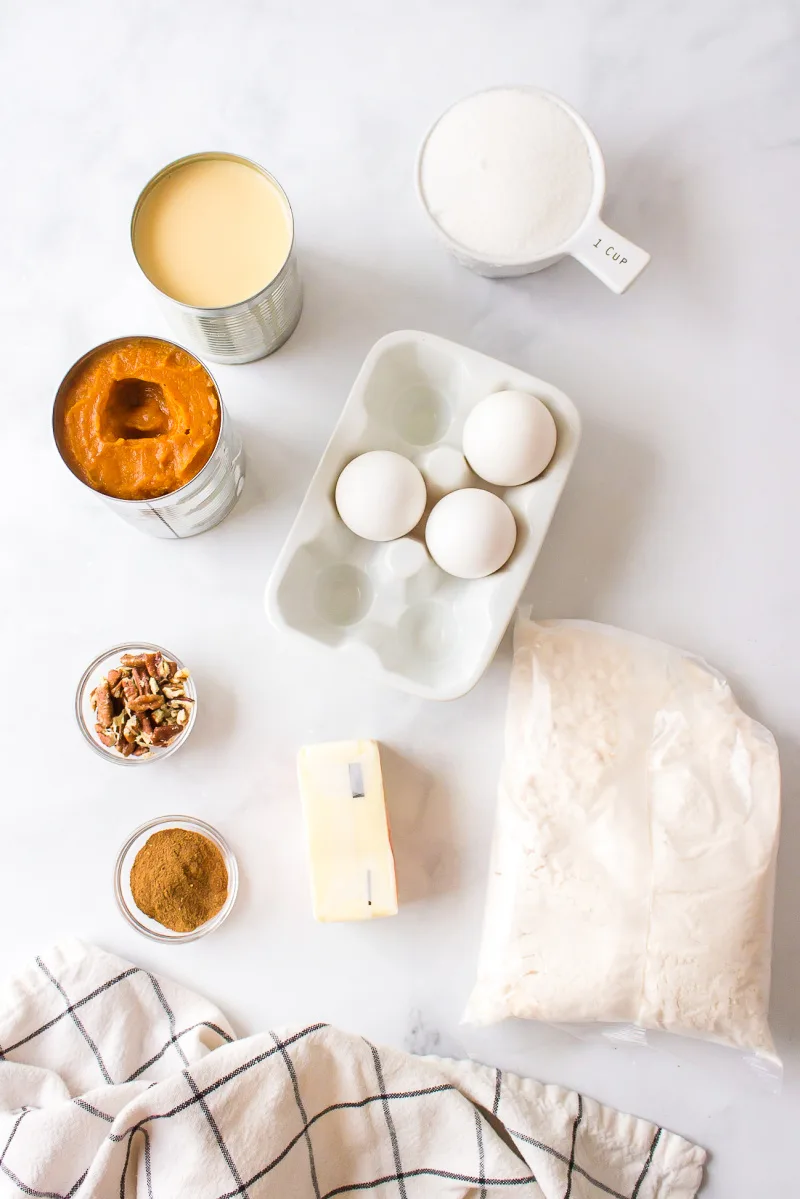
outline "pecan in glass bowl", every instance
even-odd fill
[[[138,642],[115,646],[98,655],[83,674],[77,689],[75,707],[78,724],[88,744],[102,757],[123,765],[138,765],[163,759],[175,751],[186,739],[196,720],[197,697],[193,679],[179,658],[164,648],[153,644]]]

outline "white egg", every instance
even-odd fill
[[[341,473],[336,486],[335,501],[340,517],[352,532],[365,539],[383,542],[405,536],[420,521],[425,508],[427,495],[424,479],[417,467],[406,457],[390,451],[370,451],[352,460]]]
[[[503,566],[513,551],[517,535],[516,522],[510,509],[499,497],[488,491],[475,488],[467,488],[448,494],[436,504],[429,516],[425,534],[428,548],[435,562],[447,573],[463,579],[476,579],[492,574]]]
[[[535,396],[520,391],[506,390],[488,396],[473,408],[466,420],[463,433],[463,452],[470,466],[484,481],[501,486],[516,486],[529,482],[543,472],[555,453],[557,434],[554,418],[545,404]]]

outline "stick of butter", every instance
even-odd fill
[[[298,755],[298,773],[308,840],[314,917],[322,922],[361,920],[397,914],[398,908],[394,861],[390,841],[378,745],[373,741],[362,740],[315,745],[302,748]]]

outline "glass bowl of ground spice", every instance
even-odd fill
[[[122,765],[131,766],[162,760],[184,743],[196,721],[197,693],[189,671],[176,655],[158,645],[139,642],[114,646],[98,655],[84,671],[76,691],[75,712],[79,727],[85,739],[94,751],[105,759]]]
[[[193,941],[218,928],[228,916],[235,902],[238,886],[238,871],[236,859],[223,837],[212,826],[197,818],[176,815],[157,818],[135,829],[120,850],[115,867],[114,886],[117,903],[124,917],[137,931],[154,940],[173,943]]]

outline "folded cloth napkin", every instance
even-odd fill
[[[409,1056],[319,1024],[236,1040],[223,1014],[197,995],[98,949],[70,942],[38,958],[12,984],[0,1007],[0,1196],[30,1196],[36,1199],[174,1199],[330,1199],[334,1196],[372,1194],[378,1199],[518,1195],[527,1199],[691,1199],[701,1186],[705,1152],[677,1136],[571,1092],[470,1063]]]

